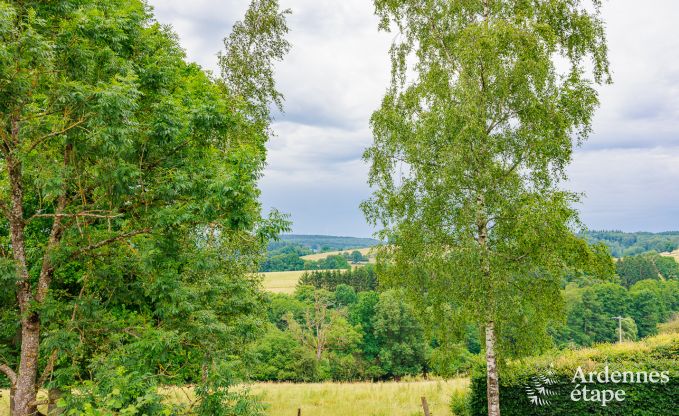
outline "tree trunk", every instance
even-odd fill
[[[499,378],[498,373],[495,352],[495,335],[494,322],[490,321],[486,323],[486,354],[487,376],[487,392],[488,416],[500,416]]]
[[[10,414],[12,415],[14,414],[15,404],[14,398],[16,393],[16,388],[14,384],[13,384],[10,389],[10,394],[9,398],[10,406]]]
[[[481,271],[485,279],[486,287],[486,299],[488,303],[486,307],[488,318],[485,329],[486,353],[487,377],[487,394],[488,416],[500,416],[499,377],[497,367],[495,349],[496,338],[493,318],[495,311],[494,295],[488,246],[487,242],[488,234],[487,217],[485,213],[485,199],[483,195],[477,196],[477,229],[478,235],[477,240],[482,251],[481,264]]]
[[[30,314],[28,317],[22,318],[22,339],[19,370],[17,378],[16,389],[14,400],[15,409],[11,416],[27,416],[35,414],[37,408],[34,404],[36,401],[36,381],[39,351],[40,324],[37,314]]]
[[[17,289],[17,299],[21,315],[21,346],[19,370],[17,374],[14,398],[14,409],[11,416],[24,416],[33,415],[36,411],[36,406],[31,404],[36,401],[36,380],[38,363],[40,328],[39,316],[30,310],[33,299],[25,252],[22,174],[21,162],[12,156],[6,158],[6,164],[11,186],[11,207],[8,218],[10,226],[11,239],[13,256],[18,274],[16,283]]]
[[[14,397],[14,409],[11,413],[12,416],[29,416],[37,413],[36,401],[38,385],[36,386],[40,344],[40,315],[32,308],[43,303],[47,297],[53,269],[50,257],[52,251],[59,241],[63,230],[60,214],[62,213],[66,204],[65,189],[60,197],[55,212],[55,217],[45,251],[37,286],[37,296],[33,296],[25,248],[24,232],[25,224],[23,206],[23,182],[21,161],[10,155],[5,159],[11,186],[11,208],[8,216],[10,227],[13,256],[18,273],[16,285],[17,289],[17,299],[21,316],[21,347],[19,369],[16,379],[16,389]],[[67,144],[64,155],[64,165],[68,164],[72,146]],[[18,127],[13,130],[13,136],[18,136]]]

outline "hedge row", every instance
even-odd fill
[[[615,345],[601,345],[594,348],[562,352],[510,363],[501,371],[500,399],[503,416],[593,415],[658,416],[679,415],[679,334],[654,336],[641,342]],[[487,416],[486,393],[486,376],[484,368],[478,367],[473,370],[470,401],[472,416]],[[667,370],[665,382],[650,383],[610,382],[610,375],[616,372],[628,372],[628,380],[639,372],[649,375],[655,371],[654,380],[660,380],[659,373]],[[608,366],[609,382],[573,383],[573,379],[580,366],[585,377],[591,372],[603,373]],[[617,393],[624,401],[616,401],[612,396],[622,389],[624,395]],[[585,395],[589,401],[583,400],[583,385],[588,389]],[[577,387],[574,399],[571,395]],[[606,398],[606,406],[601,405]],[[597,401],[590,400],[599,396]]]

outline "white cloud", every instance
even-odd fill
[[[673,0],[659,0],[643,3],[633,0],[604,1],[603,16],[607,23],[607,33],[609,44],[609,52],[614,84],[601,88],[601,106],[595,119],[594,128],[595,133],[586,146],[590,148],[635,147],[649,147],[679,145],[679,57],[676,53],[679,48],[679,38],[676,34],[676,21],[679,16],[679,3]]]
[[[274,128],[278,136],[269,142],[269,161],[262,183],[264,207],[274,206],[293,215],[296,232],[366,235],[370,234],[357,205],[370,194],[366,183],[367,169],[359,157],[371,139],[368,122],[371,113],[377,108],[388,83],[389,67],[387,50],[393,34],[379,33],[370,0],[280,0],[282,8],[292,8],[289,38],[293,46],[291,53],[277,68],[278,86],[286,97],[285,114],[278,115]],[[679,180],[679,106],[679,38],[676,34],[676,21],[679,16],[679,1],[665,0],[644,3],[633,0],[604,1],[603,14],[606,21],[614,84],[601,88],[601,107],[594,121],[594,133],[583,149],[575,154],[570,183],[575,190],[588,193],[581,207],[583,220],[592,228],[644,229],[655,230],[677,228],[679,194],[675,185]],[[216,54],[234,22],[245,13],[249,0],[208,1],[152,0],[158,21],[174,25],[189,58],[209,69],[215,69]]]

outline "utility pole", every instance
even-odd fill
[[[611,318],[618,320],[618,327],[619,339],[619,343],[622,343],[622,328],[621,323],[624,318],[620,316],[618,316]]]

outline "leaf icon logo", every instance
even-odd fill
[[[554,372],[551,367],[541,374],[531,377],[529,384],[525,386],[525,388],[528,398],[533,405],[540,406],[547,406],[551,404],[549,398],[556,395],[558,393],[548,387],[556,384],[556,380],[554,377]]]

